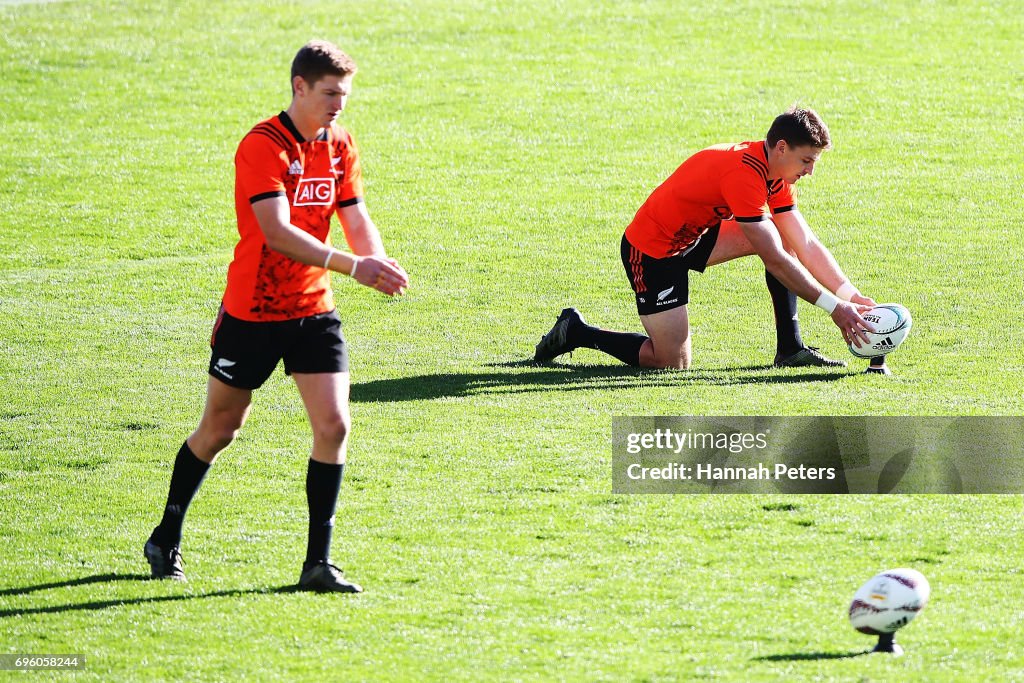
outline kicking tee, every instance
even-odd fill
[[[239,237],[229,269],[224,300],[225,310],[233,317],[248,321],[276,321],[296,319],[334,310],[329,271],[317,266],[305,265],[269,248],[252,208],[253,203],[271,197],[286,197],[290,207],[291,224],[329,245],[330,218],[339,208],[362,202],[363,189],[358,152],[352,136],[341,127],[333,124],[323,129],[316,139],[305,141],[287,114],[283,112],[256,125],[241,141],[235,156],[235,204]]]
[[[795,208],[795,193],[791,185],[779,179],[769,180],[768,175],[767,151],[765,141],[714,145],[691,156],[657,188],[640,208],[625,232],[626,239],[641,252],[653,258],[663,258],[686,251],[708,230],[726,220],[757,222],[772,214],[781,213]]]

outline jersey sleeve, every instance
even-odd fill
[[[339,208],[357,204],[363,200],[363,189],[362,172],[358,149],[354,139],[351,134],[347,134],[343,142],[342,153],[343,175],[337,191],[337,202]]]
[[[792,210],[796,208],[796,192],[794,187],[788,183],[783,183],[781,189],[777,192],[769,197],[768,202],[769,208],[773,214],[783,213]]]
[[[721,179],[721,192],[735,219],[739,222],[757,222],[763,220],[766,215],[767,188],[764,179],[754,171],[743,168],[732,171]]]
[[[288,165],[286,152],[262,135],[250,134],[244,138],[240,144],[235,156],[236,180],[242,195],[252,203],[271,197],[286,196],[286,192],[283,178],[287,171]]]

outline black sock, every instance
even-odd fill
[[[635,333],[609,331],[590,326],[578,326],[573,329],[572,340],[575,346],[596,349],[612,356],[628,365],[636,367],[640,365],[639,361],[640,349],[648,337]]]
[[[184,517],[189,506],[211,466],[200,460],[192,453],[186,441],[178,452],[173,469],[165,511],[159,526],[153,531],[153,541],[165,549],[180,545]]]
[[[787,289],[776,277],[766,270],[765,279],[771,297],[774,312],[777,344],[777,354],[784,356],[792,355],[805,346],[801,337],[797,315],[797,298],[795,294]]]
[[[304,568],[323,562],[328,562],[334,522],[334,516],[342,479],[344,464],[326,464],[310,459],[308,466],[306,485],[307,501],[309,509],[309,531],[306,558]]]

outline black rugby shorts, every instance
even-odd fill
[[[231,386],[246,389],[258,389],[269,377],[282,359],[286,374],[299,373],[335,373],[348,371],[348,353],[337,311],[287,321],[255,322],[240,320],[230,315],[221,307],[214,327],[211,343],[210,375]]]

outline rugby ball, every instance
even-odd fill
[[[849,343],[849,350],[855,357],[868,359],[878,356],[883,356],[895,350],[907,337],[912,325],[912,321],[909,311],[903,306],[899,304],[881,304],[860,315],[875,328],[875,332],[867,331],[868,344],[858,346],[857,343]]]
[[[856,592],[849,608],[849,619],[854,628],[859,632],[871,635],[878,635],[894,632],[911,622],[927,604],[930,594],[930,586],[924,575],[914,569],[899,568],[880,573],[869,580]]]

